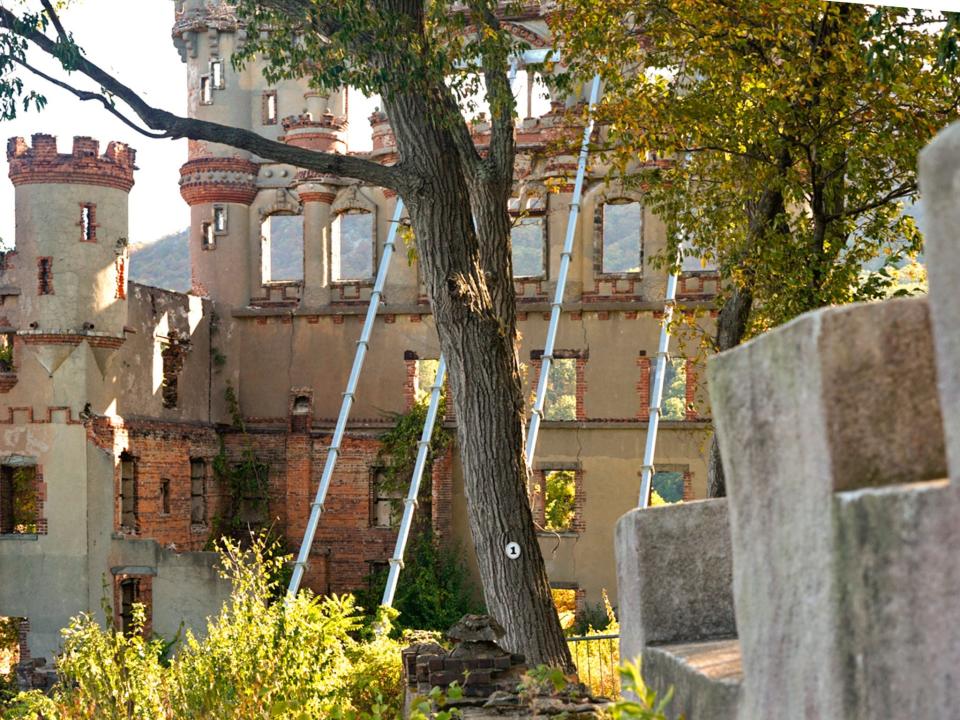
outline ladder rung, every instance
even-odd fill
[[[315,503],[311,503],[310,507],[313,509],[314,508],[319,508],[320,513],[326,512],[325,511],[325,503],[317,503],[313,502]]]
[[[403,560],[399,558],[391,557],[388,564],[398,566],[401,570],[404,568],[404,564]]]
[[[419,501],[415,498],[404,498],[404,506],[408,506],[412,505],[416,510],[419,506]]]

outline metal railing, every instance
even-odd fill
[[[620,667],[619,634],[600,634],[592,635],[568,637],[567,642],[581,682],[585,684],[593,695],[602,697],[619,698],[620,690],[619,665]]]

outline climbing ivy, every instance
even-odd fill
[[[381,445],[378,455],[378,461],[383,466],[383,490],[404,490],[408,487],[416,460],[418,448],[429,405],[429,395],[415,402],[407,413],[391,413],[394,423],[393,427],[380,437]],[[453,437],[449,430],[443,427],[442,422],[437,422],[434,428],[429,448],[420,495],[426,498],[430,498],[430,471],[433,461],[444,454],[452,442]],[[444,390],[441,394],[436,416],[441,419],[445,416],[446,397]]]

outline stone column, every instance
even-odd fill
[[[331,302],[330,276],[331,224],[330,210],[336,194],[337,187],[306,177],[298,184],[298,193],[303,205],[304,229],[304,274],[303,305],[308,308],[327,305]]]

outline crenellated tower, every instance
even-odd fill
[[[96,139],[75,136],[71,154],[59,154],[55,136],[34,134],[31,147],[23,138],[10,138],[7,149],[10,178],[16,189],[16,264],[21,294],[19,301],[21,335],[79,335],[122,342],[127,318],[126,281],[128,254],[128,194],[134,182],[135,151],[122,143],[110,142],[102,155]]]

